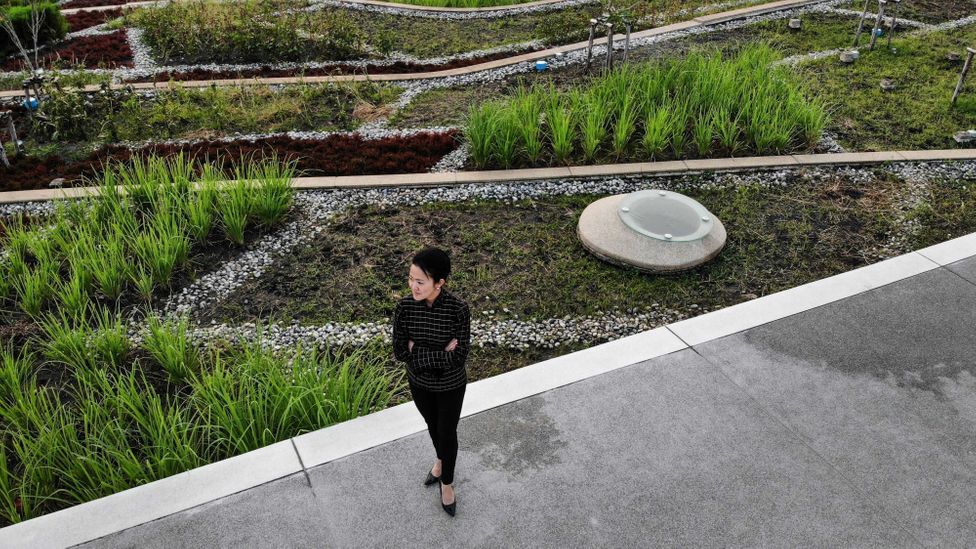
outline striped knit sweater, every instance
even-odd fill
[[[411,296],[404,297],[398,302],[392,318],[394,355],[397,360],[407,363],[407,372],[410,382],[416,386],[431,391],[446,391],[459,388],[468,382],[465,365],[470,345],[470,314],[467,304],[443,288],[432,305],[428,306],[424,300],[417,301]],[[457,339],[457,346],[451,353],[444,350],[452,339]],[[407,346],[410,340],[415,343],[411,352]]]

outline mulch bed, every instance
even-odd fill
[[[49,67],[56,61],[73,65],[82,65],[87,69],[133,67],[133,53],[130,47],[124,29],[109,34],[83,37],[69,40],[57,46],[55,50],[47,53],[42,57],[40,62],[42,66]],[[3,63],[2,68],[6,71],[15,71],[23,69],[23,60],[17,57],[11,57]]]
[[[125,81],[130,82],[186,81],[197,80],[236,79],[260,77],[321,76],[357,74],[401,74],[437,71],[465,67],[522,54],[538,50],[535,48],[522,51],[504,52],[474,58],[454,60],[448,63],[434,64],[399,62],[389,65],[370,65],[366,67],[354,67],[339,65],[332,65],[311,69],[280,69],[267,65],[251,70],[216,70],[196,69],[184,72],[162,72],[151,77],[137,78]]]
[[[200,161],[223,161],[229,172],[239,158],[258,159],[274,155],[281,160],[296,159],[299,175],[311,176],[366,175],[426,172],[445,155],[455,149],[458,144],[457,132],[437,133],[425,132],[408,137],[391,137],[382,139],[368,140],[356,135],[339,135],[319,140],[276,137],[251,142],[247,141],[229,143],[208,141],[187,145],[152,145],[136,150],[114,145],[105,146],[80,161],[68,162],[57,156],[41,158],[26,156],[12,157],[10,169],[0,166],[0,191],[10,191],[47,188],[53,179],[63,178],[65,186],[82,183],[82,178],[96,176],[108,160],[125,162],[135,156],[174,156],[181,152]]]
[[[69,1],[60,5],[61,9],[73,9],[119,5],[123,5],[130,1],[137,1],[135,0],[69,0]]]
[[[120,8],[96,11],[82,11],[75,13],[66,15],[65,17],[71,32],[75,32],[96,26],[119,17],[123,14],[123,10]]]

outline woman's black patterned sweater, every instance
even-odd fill
[[[470,314],[467,304],[443,288],[429,308],[425,300],[417,301],[409,295],[398,302],[392,319],[394,355],[396,359],[407,363],[408,379],[415,385],[430,391],[446,391],[459,388],[467,383],[465,363],[470,347]],[[453,351],[449,352],[444,349],[453,338],[459,342]],[[414,341],[412,352],[408,349],[408,340]]]

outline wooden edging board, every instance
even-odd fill
[[[954,161],[976,160],[976,149],[950,149],[944,150],[894,151],[829,154],[765,156],[582,166],[504,170],[352,176],[297,177],[292,180],[293,188],[306,190],[315,189],[409,187],[451,186],[469,184],[616,176],[641,176],[677,175],[718,171],[744,171],[806,166],[868,165],[897,162]],[[0,192],[0,204],[7,204],[82,197],[98,193],[98,187],[77,187],[61,189],[47,189]]]

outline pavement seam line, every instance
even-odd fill
[[[761,412],[786,431],[798,442],[816,457],[831,470],[835,472],[838,476],[863,502],[868,504],[873,510],[875,515],[894,525],[901,530],[921,547],[923,546],[920,540],[883,506],[859,486],[831,461],[810,445],[794,427],[775,415],[761,402],[747,390],[732,379],[714,362],[704,355],[694,346],[689,346],[690,349],[755,405]]]
[[[686,341],[671,328],[672,324],[664,325],[665,328],[684,344],[686,349],[693,349],[693,346]],[[658,357],[654,357],[647,360],[651,360]]]
[[[947,265],[945,266],[941,266],[940,268],[954,275],[970,285],[976,286],[976,281],[973,281],[965,277],[951,269],[950,270]],[[963,259],[959,261],[964,261],[967,259]],[[967,258],[970,259],[972,258]]]
[[[312,485],[308,471],[305,465],[301,455],[295,443],[294,437],[290,437],[289,441],[297,457],[303,473],[310,489],[311,489],[314,497],[314,488]]]

